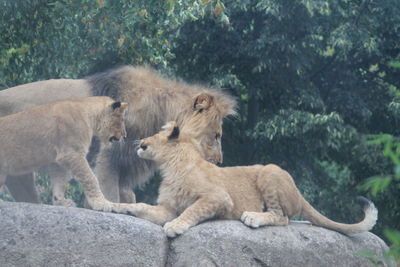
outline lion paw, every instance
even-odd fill
[[[116,213],[134,215],[132,216],[137,216],[138,213],[142,210],[140,205],[135,203],[131,204],[123,203],[114,203],[113,208],[112,206],[112,211]]]
[[[244,211],[240,219],[244,224],[248,226],[253,228],[257,228],[263,225],[264,225],[264,219],[262,215],[258,212],[250,212]]]
[[[111,202],[105,199],[97,199],[93,200],[88,200],[90,205],[92,209],[98,211],[111,212],[113,207],[114,203]]]
[[[172,221],[166,223],[163,228],[167,236],[172,238],[185,232],[189,229],[190,225],[189,224],[179,220],[176,219]]]

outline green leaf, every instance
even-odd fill
[[[370,191],[373,196],[375,196],[379,193],[386,189],[390,184],[392,181],[392,177],[388,176],[386,177],[372,177],[370,178],[359,187],[362,190],[366,191]]]
[[[390,61],[388,64],[390,67],[395,68],[400,68],[400,61]]]
[[[400,231],[394,230],[385,229],[384,232],[385,237],[394,245],[400,246]]]

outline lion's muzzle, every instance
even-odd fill
[[[147,148],[147,145],[141,144],[140,144],[139,148],[143,150],[144,152]]]

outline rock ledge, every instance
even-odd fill
[[[380,257],[389,249],[380,238],[369,232],[350,237],[318,227],[302,224],[292,224],[287,227],[265,227],[258,229],[250,229],[238,221],[210,221],[192,228],[185,234],[172,240],[167,239],[161,227],[146,221],[129,216],[109,213],[104,213],[83,209],[21,203],[0,202],[0,266],[149,266],[281,266],[373,266],[372,263],[359,255],[360,250],[369,251]]]

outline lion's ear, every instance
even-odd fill
[[[202,93],[196,97],[193,105],[193,109],[198,111],[201,112],[208,109],[209,107],[213,105],[214,101],[213,96],[210,95],[206,93]]]
[[[114,111],[119,110],[117,111],[122,112],[127,108],[128,104],[129,103],[117,101],[115,102],[114,102],[111,106],[113,110]]]
[[[179,138],[180,132],[180,130],[178,126],[175,126],[172,131],[170,135],[168,136],[168,140],[173,140]]]
[[[114,110],[121,107],[121,102],[119,101],[115,101],[117,102],[114,102],[111,106],[113,110]]]

